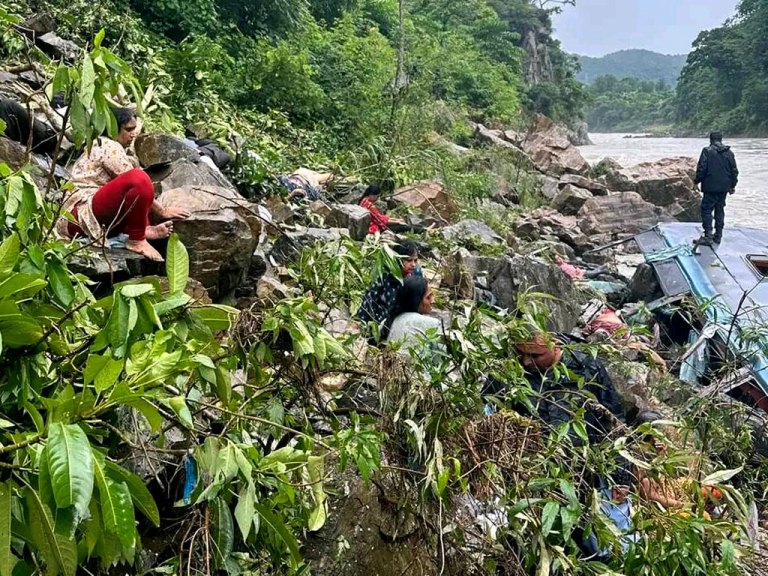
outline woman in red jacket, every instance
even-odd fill
[[[380,233],[392,228],[393,223],[397,229],[403,227],[410,228],[403,220],[389,217],[378,209],[375,205],[381,195],[381,190],[379,184],[372,184],[367,187],[359,202],[360,206],[367,209],[371,215],[371,223],[369,227],[368,233],[372,234]]]

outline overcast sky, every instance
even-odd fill
[[[563,13],[553,19],[556,29],[555,36],[560,39],[567,52],[593,56],[600,56],[623,49],[643,48],[667,54],[688,53],[699,32],[719,26],[734,13],[738,0],[576,0],[576,6],[565,6]]]

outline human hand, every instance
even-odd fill
[[[183,208],[175,207],[166,207],[162,209],[161,218],[166,219],[172,220],[177,219],[184,219],[190,216],[191,214],[189,211]]]

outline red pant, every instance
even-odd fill
[[[99,189],[95,194],[92,200],[92,208],[94,215],[99,223],[108,228],[107,237],[113,236],[119,233],[126,233],[130,240],[145,240],[146,228],[149,224],[149,213],[154,200],[154,186],[148,175],[142,169],[133,169],[118,176]],[[70,223],[69,231],[72,236],[83,234],[79,226]]]

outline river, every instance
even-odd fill
[[[726,139],[724,143],[731,146],[735,154],[740,174],[736,194],[729,197],[726,212],[726,222],[755,227],[768,229],[768,199],[765,192],[768,187],[768,139],[742,138],[744,139]],[[625,138],[623,134],[596,134],[589,134],[595,145],[579,147],[583,155],[592,165],[605,157],[610,156],[626,167],[632,166],[641,162],[652,161],[667,157],[680,156],[690,156],[698,159],[701,148],[707,144],[707,140],[676,138]]]

